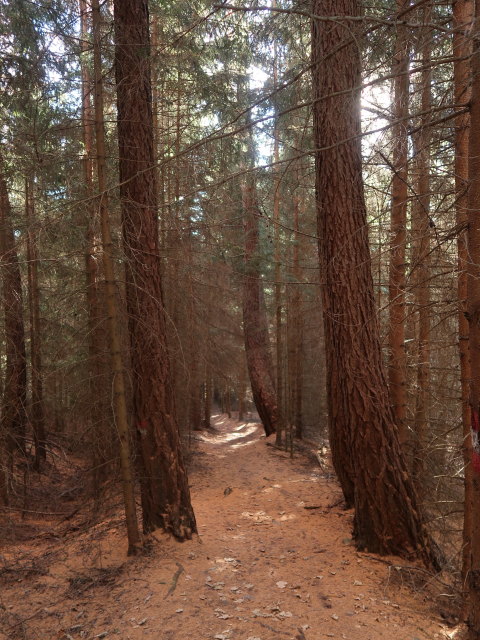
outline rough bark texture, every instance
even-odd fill
[[[105,310],[101,302],[103,292],[101,288],[101,258],[98,254],[98,244],[95,230],[98,223],[98,209],[94,200],[94,155],[93,151],[95,116],[92,104],[93,90],[88,61],[91,47],[90,38],[90,9],[85,0],[79,0],[81,39],[81,51],[82,130],[84,147],[83,168],[85,205],[83,223],[86,229],[85,238],[85,254],[86,300],[88,322],[89,374],[89,404],[90,440],[93,460],[92,481],[94,494],[99,498],[101,484],[108,476],[108,461],[112,459],[112,451],[113,431],[111,426],[110,389],[105,383],[108,378],[108,366],[105,356],[106,352],[105,344],[108,340],[105,325]]]
[[[424,467],[425,469],[426,443],[429,425],[430,393],[429,387],[430,381],[430,237],[431,232],[430,223],[430,155],[431,133],[430,127],[431,89],[432,76],[431,71],[431,47],[432,31],[430,27],[426,26],[420,31],[419,53],[421,57],[423,69],[420,82],[422,114],[419,131],[414,141],[416,153],[416,197],[412,207],[412,243],[414,247],[414,261],[415,303],[418,314],[419,333],[418,338],[416,399],[415,408],[413,465],[412,469],[418,492],[421,497],[425,489]],[[427,25],[431,22],[431,5],[427,4],[423,9],[423,23]]]
[[[99,194],[99,215],[100,219],[105,280],[105,299],[108,318],[109,340],[111,363],[114,417],[118,438],[121,473],[128,542],[128,555],[135,555],[141,550],[142,542],[138,527],[135,498],[135,482],[130,449],[130,436],[125,378],[120,337],[112,237],[111,233],[107,187],[105,131],[104,118],[102,61],[101,56],[101,18],[99,0],[92,0],[92,19],[94,46],[94,74],[95,78],[94,89],[95,125],[97,160],[96,164]]]
[[[393,66],[394,80],[394,103],[392,108],[394,121],[392,128],[393,148],[392,164],[393,168],[392,185],[391,224],[389,279],[389,308],[390,312],[389,345],[390,349],[389,378],[391,398],[399,431],[401,444],[407,442],[406,415],[407,400],[406,373],[405,328],[405,265],[408,187],[408,123],[406,119],[408,115],[409,78],[408,71],[408,47],[407,28],[399,23],[397,27]],[[400,14],[408,7],[408,0],[397,0],[397,9]]]
[[[457,238],[458,261],[458,305],[459,350],[463,435],[463,455],[465,468],[464,477],[465,502],[464,515],[462,562],[462,583],[465,584],[470,566],[471,540],[472,494],[472,468],[471,464],[472,450],[470,410],[469,402],[470,388],[469,324],[466,316],[467,288],[467,272],[468,256],[465,231],[461,231]],[[453,5],[454,24],[455,28],[453,40],[454,70],[454,96],[456,105],[467,105],[470,99],[470,69],[468,56],[471,51],[471,41],[467,34],[471,24],[473,7],[472,0],[454,0]],[[455,180],[456,202],[456,221],[460,230],[466,224],[468,203],[467,187],[468,183],[468,157],[469,113],[463,113],[457,116],[455,125]]]
[[[474,22],[472,31],[473,49],[471,64],[472,77],[470,110],[469,163],[468,221],[467,239],[468,245],[468,260],[467,303],[469,327],[469,340],[471,363],[470,401],[473,449],[472,460],[472,518],[471,541],[471,564],[469,574],[469,602],[468,621],[471,640],[480,639],[480,211],[479,207],[480,199],[480,2],[476,2]]]
[[[355,21],[326,22],[314,20],[312,38],[314,105],[314,130],[316,149],[316,190],[321,277],[323,282],[324,317],[326,340],[330,435],[334,467],[338,474],[347,503],[355,506],[354,533],[357,545],[372,552],[397,554],[405,557],[420,556],[427,565],[439,565],[417,506],[416,494],[401,452],[382,359],[371,272],[365,202],[363,189],[360,140],[360,114],[359,93],[355,88],[360,86],[360,54]],[[314,0],[313,14],[322,16],[359,15],[357,0]]]
[[[165,317],[159,257],[157,212],[153,141],[152,101],[149,58],[149,27],[148,4],[147,0],[115,0],[115,63],[117,95],[120,183],[124,248],[126,260],[126,290],[131,350],[134,424],[137,432],[141,461],[141,487],[144,530],[149,531],[160,527],[181,540],[191,537],[196,530],[195,518],[191,505],[187,476],[182,457],[170,376],[166,339]]]
[[[276,431],[278,419],[277,401],[273,377],[273,366],[269,349],[268,327],[263,294],[263,289],[258,266],[258,246],[259,240],[258,219],[260,215],[256,199],[255,187],[252,177],[249,177],[243,187],[244,232],[245,236],[245,268],[243,292],[243,325],[247,365],[254,402],[263,425],[267,436]]]

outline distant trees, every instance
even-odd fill
[[[31,390],[30,421],[32,428],[35,454],[34,463],[34,468],[38,471],[46,459],[46,436],[45,413],[43,388],[42,343],[41,345],[42,333],[40,307],[40,286],[38,274],[39,258],[37,243],[37,236],[35,208],[35,183],[32,175],[25,178],[25,212],[26,222],[28,226],[26,243],[28,304],[29,308],[30,360]]]
[[[2,453],[0,476],[0,496],[4,503],[8,504],[10,487],[14,461],[14,454],[18,452],[25,453],[26,449],[25,441],[27,424],[27,369],[25,343],[25,332],[23,316],[23,299],[21,275],[11,213],[11,207],[6,178],[4,160],[0,154],[0,256],[2,269],[3,309],[4,318],[5,352],[6,359],[1,407],[0,438]]]
[[[245,244],[245,269],[243,291],[243,327],[245,342],[245,351],[253,398],[267,437],[278,429],[278,410],[277,397],[273,377],[273,365],[269,342],[268,323],[265,305],[263,286],[260,274],[259,263],[259,221],[261,217],[253,175],[248,175],[243,186],[242,200],[243,205]]]

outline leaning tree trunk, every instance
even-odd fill
[[[382,357],[371,270],[365,200],[363,188],[360,137],[360,59],[358,22],[340,18],[334,21],[313,20],[312,39],[312,58],[314,93],[314,131],[316,151],[316,189],[319,248],[325,323],[330,428],[333,462],[340,479],[347,503],[355,506],[354,531],[357,546],[373,552],[421,557],[427,565],[439,566],[436,555],[418,509],[415,489],[407,471],[391,406]],[[314,16],[360,16],[360,10],[356,0],[314,0],[313,11]]]
[[[166,341],[166,322],[163,298],[159,253],[156,177],[154,163],[152,101],[149,57],[149,20],[147,0],[115,0],[115,62],[117,93],[120,187],[124,249],[126,260],[126,292],[131,352],[134,424],[137,432],[141,462],[141,490],[144,528],[147,532],[159,527],[181,540],[191,537],[196,528],[177,424]]]
[[[243,200],[245,243],[245,269],[243,291],[243,325],[247,365],[254,402],[265,430],[267,436],[275,432],[277,428],[278,418],[277,399],[274,386],[273,375],[273,366],[269,349],[268,326],[264,301],[263,288],[258,266],[258,250],[259,238],[258,219],[260,215],[256,199],[254,180],[253,176],[248,176],[243,187]]]
[[[473,449],[472,460],[472,487],[471,564],[468,576],[469,590],[468,622],[471,640],[480,640],[480,205],[480,33],[480,1],[475,2],[475,14],[472,32],[473,50],[471,61],[472,78],[470,108],[469,163],[469,177],[467,242],[468,256],[467,267],[468,271],[467,282],[467,309],[469,325],[469,341],[471,361],[470,401]]]

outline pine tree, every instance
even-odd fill
[[[347,504],[355,507],[354,534],[358,547],[374,552],[421,557],[427,565],[438,567],[438,559],[418,509],[414,486],[408,474],[399,444],[397,428],[391,406],[382,358],[373,290],[361,162],[359,89],[361,75],[358,24],[347,17],[361,15],[357,0],[314,0],[313,16],[338,17],[331,22],[314,17],[312,28],[312,60],[314,101],[314,128],[316,152],[316,189],[320,266],[321,270],[327,359],[330,437],[333,461]]]
[[[115,67],[117,94],[120,188],[124,250],[126,261],[126,291],[129,326],[133,396],[133,423],[137,434],[140,457],[140,479],[144,530],[148,532],[160,527],[180,540],[189,539],[197,530],[190,498],[187,475],[183,461],[176,417],[166,339],[166,326],[159,255],[156,176],[154,165],[152,101],[150,65],[148,4],[146,0],[116,0],[114,4],[115,44]]]

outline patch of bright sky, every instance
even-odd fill
[[[376,149],[384,146],[385,137],[388,132],[388,114],[391,103],[390,85],[384,83],[371,85],[362,90],[361,104],[362,133],[367,134],[362,137],[363,156],[368,158],[374,153]],[[261,164],[270,162],[273,151],[273,140],[270,135],[264,132],[262,126],[256,128],[254,133],[257,145],[258,162]],[[257,66],[252,65],[248,68],[250,89],[257,90],[264,87],[270,77],[267,73]],[[253,120],[257,115],[253,109],[252,116]],[[272,111],[265,115],[273,115]]]
[[[248,69],[250,89],[259,89],[263,87],[269,78],[268,74],[258,67],[251,65]]]
[[[254,131],[254,135],[256,143],[257,153],[257,160],[261,165],[271,161],[273,150],[273,140],[270,135],[264,132],[263,127],[256,126]],[[263,88],[270,77],[269,75],[257,66],[251,65],[246,72],[249,74],[249,86],[251,90],[257,90]],[[252,120],[259,116],[256,109],[252,109]],[[269,110],[263,115],[273,115],[273,110]]]
[[[373,132],[363,136],[362,141],[363,155],[368,158],[378,148],[384,146],[385,137],[388,132],[387,128],[390,121],[382,114],[388,115],[391,104],[390,84],[381,83],[383,84],[374,84],[363,89],[361,99],[361,109],[362,131],[364,133]]]

